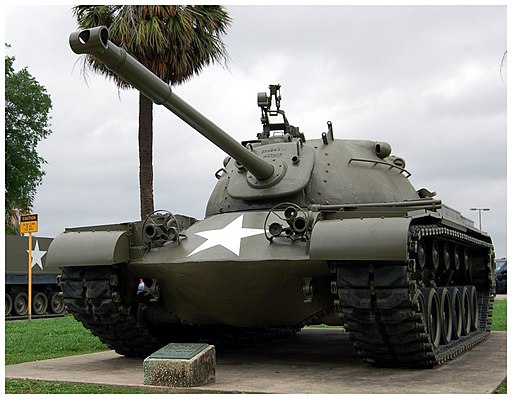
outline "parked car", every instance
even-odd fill
[[[507,262],[506,258],[501,258],[503,259],[497,259],[496,262],[496,293],[499,294],[506,294],[507,292]]]

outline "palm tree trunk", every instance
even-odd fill
[[[153,105],[152,101],[140,93],[139,102],[139,132],[138,136],[139,146],[139,175],[140,197],[140,201],[141,219],[143,219],[149,214],[154,211],[153,186],[153,168],[152,164],[153,138],[153,117],[152,113]]]

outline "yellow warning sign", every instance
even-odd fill
[[[33,233],[38,231],[38,215],[36,214],[31,214],[27,215],[21,215],[20,222],[20,232],[21,234],[28,233]]]

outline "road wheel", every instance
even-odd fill
[[[13,306],[13,301],[11,296],[9,295],[11,294],[6,293],[5,296],[5,316],[9,316],[11,313]]]
[[[425,318],[427,326],[427,331],[430,336],[432,345],[435,347],[439,346],[441,339],[441,316],[439,296],[434,288],[423,288],[422,291],[425,301]]]
[[[52,313],[56,314],[60,314],[64,312],[65,308],[65,303],[61,292],[52,292],[50,299],[50,308]]]
[[[36,315],[42,315],[46,313],[48,306],[48,299],[45,293],[39,291],[37,292],[36,292],[32,301],[32,305],[33,313]]]
[[[477,291],[475,286],[468,286],[468,289],[471,306],[470,308],[471,318],[470,330],[472,331],[476,331],[478,329],[479,325],[479,309],[478,302]]]
[[[27,315],[28,311],[28,297],[26,293],[24,292],[20,292],[16,294],[14,301],[14,308],[15,314],[19,316],[23,316]]]
[[[462,326],[462,335],[468,335],[471,330],[472,316],[472,310],[470,294],[468,288],[465,286],[459,287],[459,289],[461,291],[462,313],[462,317],[463,321]]]
[[[452,313],[452,305],[450,295],[446,287],[438,288],[436,290],[439,296],[440,304],[440,309],[441,333],[441,343],[446,344],[450,342],[452,337],[452,320],[453,322]]]
[[[456,287],[448,287],[448,292],[449,290],[451,300],[452,316],[452,339],[455,340],[460,338],[462,333],[463,323],[463,311],[462,306],[461,295],[460,290]]]

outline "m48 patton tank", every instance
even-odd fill
[[[495,289],[494,272],[494,251],[490,237],[455,210],[434,199],[435,194],[425,189],[416,190],[409,182],[404,160],[391,154],[391,146],[384,142],[335,139],[331,122],[319,139],[307,140],[297,127],[290,125],[280,105],[280,85],[270,85],[270,94],[258,93],[263,129],[254,140],[239,143],[171,92],[170,87],[108,39],[108,29],[101,27],[73,33],[69,41],[74,52],[91,54],[157,104],[165,106],[229,155],[216,173],[217,184],[207,204],[204,221],[165,211],[156,211],[140,221],[109,225],[67,229],[52,241],[47,262],[62,268],[60,283],[68,310],[109,347],[126,356],[146,356],[169,342],[232,342],[292,334],[309,324],[344,325],[360,357],[368,362],[389,367],[430,367],[441,364],[485,339],[489,335]]]

